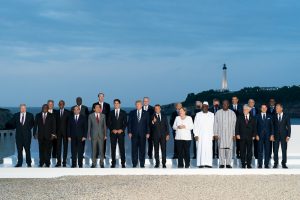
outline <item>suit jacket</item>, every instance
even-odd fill
[[[274,130],[274,134],[275,140],[278,140],[280,135],[282,138],[291,137],[291,125],[290,118],[287,114],[283,113],[283,116],[281,122],[279,122],[277,114],[273,117]]]
[[[149,116],[152,116],[154,113],[154,107],[150,105],[148,105],[148,109],[149,110],[145,111],[149,113]],[[144,110],[144,105],[142,109]]]
[[[118,120],[115,115],[115,110],[112,110],[109,115],[108,122],[108,127],[110,130],[111,131],[115,129],[116,130],[122,129],[124,134],[127,126],[127,114],[124,110],[120,109],[119,116]]]
[[[81,105],[81,107],[80,114],[84,116],[84,118],[85,116],[87,120],[89,115],[90,114],[87,106],[83,105]],[[71,109],[73,115],[74,112],[74,109],[75,107],[74,105]]]
[[[242,141],[243,140],[250,140],[257,135],[257,129],[256,120],[253,116],[249,115],[249,120],[247,125],[244,114],[242,115],[241,115],[237,118],[236,127],[235,132],[236,130],[236,135],[239,135]]]
[[[215,108],[213,105],[210,109],[209,107],[209,111],[215,114],[216,114],[217,111],[221,109],[221,107],[219,106]]]
[[[234,111],[237,117],[240,115],[243,115],[243,106],[240,104],[237,105],[237,110],[234,109],[233,104],[231,104],[229,108],[233,111]]]
[[[48,113],[45,121],[45,124],[43,124],[43,121],[42,112],[36,115],[35,120],[34,131],[34,135],[40,140],[44,140],[42,139],[48,140],[52,140],[53,138],[52,134],[53,135],[56,136],[56,123],[54,114]]]
[[[257,133],[260,138],[264,136],[267,136],[268,139],[271,135],[274,135],[273,120],[271,115],[267,114],[266,115],[266,120],[263,120],[262,116],[260,113],[257,117]]]
[[[143,110],[142,111],[142,115],[140,121],[138,121],[137,115],[137,111],[136,109],[132,111],[131,111],[129,115],[128,126],[128,133],[130,133],[135,137],[139,135],[143,137],[144,136],[147,134],[150,134],[150,120],[149,113]]]
[[[267,113],[271,115],[272,117],[276,115],[276,109],[274,106],[273,110],[269,105],[267,112]]]
[[[259,114],[259,110],[255,107],[251,109],[250,114],[252,117],[256,118]],[[243,114],[242,113],[242,115],[243,115]]]
[[[178,115],[178,112],[175,110],[171,115],[170,122],[170,126],[173,127],[175,120]],[[173,130],[174,132],[176,131],[174,130]]]
[[[65,108],[62,116],[60,116],[60,111],[59,109],[56,113],[56,125],[57,131],[56,129],[57,136],[67,136],[67,132],[69,120],[71,113],[66,109]]]
[[[68,137],[75,138],[83,138],[83,137],[87,138],[87,121],[85,116],[81,114],[80,114],[76,124],[75,116],[71,116],[68,121]]]
[[[95,113],[91,113],[89,116],[88,121],[88,135],[93,139],[95,139],[99,137],[100,139],[104,139],[106,135],[106,128],[107,130],[106,122],[106,118],[104,114],[100,113],[99,114],[99,124],[96,119]]]
[[[15,138],[16,136],[16,141],[20,141],[31,142],[32,134],[32,129],[34,126],[34,117],[32,113],[26,112],[26,115],[24,125],[20,122],[20,112],[19,112],[15,114],[14,114],[13,118],[9,121],[9,123],[12,127],[16,129],[16,133]]]
[[[161,116],[161,120],[158,119],[156,114],[153,114],[150,121],[151,121],[151,138],[152,136],[153,140],[156,140],[162,137],[165,138],[168,134],[169,136],[169,126],[168,121],[166,116],[162,114],[159,116]],[[155,117],[157,119],[155,123],[153,124],[152,122]]]
[[[103,107],[101,113],[105,115],[106,119],[106,124],[108,127],[108,121],[109,115],[111,111],[110,108],[110,104],[109,104],[105,102],[103,102]],[[93,104],[91,113],[95,113],[94,112],[95,105],[99,105],[101,103],[97,102]]]

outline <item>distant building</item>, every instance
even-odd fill
[[[223,66],[222,84],[221,91],[228,91],[228,87],[227,74],[227,68],[225,63]]]

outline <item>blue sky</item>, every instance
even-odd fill
[[[158,103],[164,104],[184,100],[188,93],[211,89],[219,89],[221,85],[221,70],[223,62],[228,65],[229,88],[234,91],[246,86],[278,86],[299,84],[300,26],[300,2],[296,0],[264,0],[243,1],[235,0],[218,1],[214,0],[112,0],[11,0],[1,2],[0,13],[0,89],[1,93],[0,106],[16,106],[23,101],[30,106],[40,106],[48,99],[65,99],[68,105],[73,105],[75,97],[82,96],[86,105],[90,105],[97,100],[97,93],[102,90],[106,95],[106,101],[110,102],[115,98],[120,98],[123,102],[123,106],[132,106],[135,100],[150,95],[153,104]]]

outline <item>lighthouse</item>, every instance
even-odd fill
[[[227,68],[225,63],[223,66],[222,82],[222,86],[221,90],[223,91],[227,91],[228,89],[227,74]]]

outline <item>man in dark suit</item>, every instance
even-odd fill
[[[89,114],[89,110],[87,106],[83,105],[83,101],[81,97],[77,97],[76,100],[76,105],[71,108],[72,113],[74,113],[74,109],[77,105],[78,106],[80,110],[80,114],[84,116],[84,118],[85,116],[87,121],[88,119],[88,117],[90,113]]]
[[[150,129],[149,124],[150,126],[149,117],[150,119],[148,112],[142,110],[142,101],[138,100],[137,102],[136,100],[136,109],[130,112],[129,116],[128,125],[128,134],[132,144],[132,160],[133,168],[136,168],[139,160],[141,169],[145,167],[145,155],[146,141],[150,136]]]
[[[219,158],[219,154],[218,141],[216,137],[214,137],[213,142],[213,147],[212,145],[213,153],[213,157],[214,159],[218,159]],[[215,98],[214,100],[213,98],[213,105],[209,110],[209,112],[211,112],[215,114],[217,113],[217,111],[221,109],[220,102],[220,100]]]
[[[276,100],[273,98],[272,97],[269,101],[268,109],[267,113],[270,115],[271,115],[272,118],[276,117]],[[272,158],[272,154],[274,151],[274,142],[272,141],[270,141],[270,148],[269,155],[270,159]]]
[[[46,167],[50,167],[51,150],[52,142],[53,138],[56,138],[56,133],[55,135],[56,129],[56,123],[54,115],[48,112],[48,105],[44,104],[42,108],[42,112],[37,114],[35,118],[34,132],[33,132],[35,139],[38,139],[39,147],[39,154],[40,160],[39,167],[43,167],[45,163]]]
[[[111,168],[115,168],[116,162],[116,150],[117,142],[119,147],[121,156],[121,162],[122,168],[125,168],[126,157],[125,156],[125,132],[127,125],[127,114],[124,110],[120,109],[121,102],[119,99],[115,99],[114,102],[114,108],[109,115],[108,124],[108,126],[110,130],[111,153],[112,162],[111,164]]]
[[[54,102],[53,100],[49,100],[47,101],[48,107],[48,112],[52,114],[53,114],[53,116],[55,119],[56,121],[57,110],[54,109]],[[52,153],[52,158],[57,158],[57,139],[55,136],[52,140],[52,144],[51,148],[52,150],[51,149]]]
[[[241,156],[241,158],[242,168],[246,168],[246,164],[248,169],[253,167],[251,166],[252,160],[252,155],[253,157],[252,148],[253,140],[255,139],[257,131],[256,124],[256,119],[249,113],[251,109],[248,105],[244,105],[243,110],[243,115],[240,115],[237,119],[235,133],[236,131],[236,138],[240,140]]]
[[[179,116],[179,111],[182,107],[182,104],[181,103],[177,103],[176,105],[175,103],[175,109],[176,109],[171,115],[170,122],[170,126],[173,127],[176,117]],[[177,159],[178,157],[178,153],[176,141],[175,139],[176,135],[176,131],[174,130],[172,130],[173,134],[174,144],[174,152],[173,159]]]
[[[155,153],[155,157],[156,163],[155,168],[160,168],[159,151],[159,146],[161,146],[163,168],[166,168],[166,144],[169,139],[169,126],[168,121],[166,116],[161,113],[161,106],[159,105],[155,105],[155,112],[152,116],[151,123],[151,132],[154,144]]]
[[[235,112],[237,119],[238,117],[238,116],[243,114],[243,108],[241,104],[239,104],[239,100],[237,96],[233,96],[232,99],[232,104],[230,105],[230,109]],[[236,139],[236,156],[239,160],[240,158],[240,140]]]
[[[267,114],[267,109],[268,109],[266,104],[262,104],[261,107],[261,114],[257,116],[257,132],[258,138],[257,136],[258,142],[258,168],[262,168],[263,160],[263,156],[264,158],[264,165],[267,169],[269,168],[270,152],[269,154],[270,148],[270,142],[272,139],[274,135],[272,117],[270,114]]]
[[[176,109],[172,114],[170,120],[170,126],[173,127],[176,117],[179,116],[179,111],[182,107],[182,104],[180,103],[176,103],[175,105],[175,109]],[[174,152],[173,159],[177,159],[178,157],[177,142],[177,140],[175,140],[176,135],[176,131],[174,129],[173,131],[174,147]]]
[[[20,112],[14,114],[13,118],[9,121],[9,125],[16,129],[16,135],[15,135],[17,151],[18,155],[18,161],[15,167],[22,167],[23,161],[23,149],[25,149],[26,155],[26,159],[27,167],[31,167],[31,155],[30,148],[31,144],[32,132],[31,132],[34,125],[34,119],[33,114],[30,113],[26,111],[26,105],[21,103],[20,108]]]
[[[98,102],[96,102],[93,104],[91,113],[94,113],[94,109],[96,105],[101,105],[101,113],[105,115],[106,119],[106,125],[108,128],[108,120],[111,109],[110,111],[110,104],[109,104],[105,102],[104,101],[105,96],[104,93],[100,92],[98,95]],[[106,159],[106,139],[104,142],[104,155]],[[97,158],[99,154],[99,150],[97,150]]]
[[[62,100],[60,100],[58,105],[59,107],[59,109],[56,113],[56,125],[57,131],[56,129],[57,139],[57,163],[55,167],[61,167],[61,162],[62,146],[63,144],[63,167],[66,167],[67,156],[68,152],[68,141],[67,130],[69,121],[70,113],[71,112],[66,109],[65,108],[65,102]]]
[[[86,141],[87,135],[87,122],[86,117],[82,114],[80,114],[80,110],[81,111],[79,106],[75,106],[74,109],[74,115],[70,116],[69,120],[68,121],[68,140],[71,141],[72,162],[72,168],[76,168],[77,166],[77,161],[80,169],[83,167],[83,163],[84,143],[85,139]]]
[[[143,100],[143,110],[147,112],[148,112],[149,116],[151,117],[154,113],[154,109],[150,104],[150,98],[148,97],[144,97]],[[149,159],[153,159],[153,138],[151,136],[151,132],[150,135],[149,139],[147,139],[148,143],[148,155]],[[150,124],[149,126],[151,126],[151,121]]]
[[[259,111],[255,105],[255,100],[253,99],[249,99],[248,102],[248,106],[249,106],[251,110],[250,111],[250,115],[256,119],[259,114]],[[254,155],[255,159],[258,159],[258,141],[256,140],[253,141],[254,151]]]
[[[82,115],[86,118],[86,122],[88,121],[88,117],[90,113],[89,114],[89,110],[87,106],[83,105],[83,102],[82,97],[77,97],[76,100],[76,105],[71,108],[72,114],[74,113],[74,109],[77,105],[78,106],[80,110],[80,114]],[[83,142],[83,149],[85,149],[85,139]]]
[[[287,162],[287,143],[289,142],[291,135],[291,125],[290,118],[287,114],[283,112],[283,108],[282,104],[277,104],[276,107],[276,111],[277,115],[273,118],[274,130],[274,140],[275,138],[274,145],[274,167],[272,168],[278,168],[278,155],[279,145],[281,145],[282,153],[282,168],[286,169],[288,168],[286,164]]]

